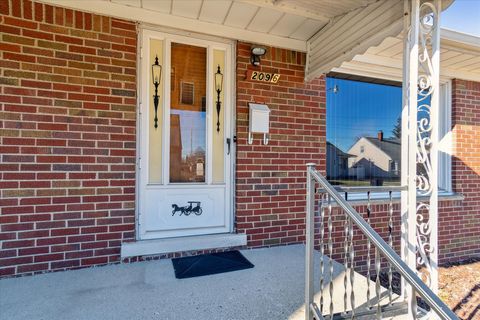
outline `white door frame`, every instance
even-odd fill
[[[143,54],[149,52],[149,43],[146,39],[152,38],[164,40],[163,53],[165,61],[170,61],[170,55],[168,42],[179,42],[204,47],[208,49],[219,49],[225,51],[224,82],[224,102],[222,106],[225,113],[225,123],[220,124],[225,126],[224,136],[231,138],[230,149],[230,157],[226,156],[224,169],[225,187],[228,193],[225,200],[227,203],[226,207],[230,212],[224,213],[228,227],[227,233],[232,233],[234,229],[234,196],[235,190],[234,186],[235,162],[236,156],[234,138],[236,125],[235,120],[235,80],[236,73],[235,58],[235,42],[230,40],[149,25],[140,25],[138,35],[137,58],[137,85],[138,91],[137,102],[136,141],[137,145],[136,154],[135,224],[136,228],[135,233],[136,240],[141,240],[140,228],[142,211],[141,192],[148,175],[148,137],[145,132],[150,124],[148,120],[148,114],[141,111],[148,107],[149,95],[149,73],[145,74],[145,70],[150,70],[150,62],[146,56],[144,60]],[[207,75],[207,151],[206,184],[200,183],[204,188],[218,188],[219,186],[212,183],[212,170],[208,170],[212,165],[211,139],[212,131],[212,124],[216,116],[213,104],[212,90],[213,76],[210,71]],[[162,162],[169,163],[169,144],[164,142],[169,140],[170,131],[164,128],[168,128],[170,108],[163,108],[158,112],[163,112],[163,122],[161,126],[163,133],[162,154],[166,155]],[[169,179],[168,165],[163,165],[162,178],[162,183],[153,185],[160,189],[179,189],[187,187],[181,184],[168,183]],[[164,88],[164,96],[160,98],[164,106],[169,105],[170,99],[169,80]],[[163,63],[162,80],[170,73],[170,63]],[[207,70],[213,70],[213,55],[207,54]],[[227,145],[224,139],[224,151],[227,152]],[[195,185],[189,183],[188,186]]]

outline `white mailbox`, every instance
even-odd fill
[[[269,118],[270,110],[266,104],[249,103],[249,128],[248,143],[251,144],[253,143],[253,133],[263,133],[264,137],[263,141],[265,145],[268,144],[269,122]]]

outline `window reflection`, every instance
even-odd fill
[[[333,184],[348,186],[364,186],[399,185],[401,174],[401,116],[402,91],[400,86],[389,85],[332,78],[327,77],[327,178]],[[328,90],[335,87],[339,90]]]
[[[206,48],[199,47],[176,43],[172,43],[171,54],[172,72],[170,119],[170,182],[205,182],[206,154],[206,59]]]

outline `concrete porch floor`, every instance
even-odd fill
[[[239,319],[303,319],[304,287],[304,245],[293,245],[280,247],[247,250],[241,251],[256,267],[251,269],[209,276],[178,280],[174,276],[171,260],[161,260],[117,265],[38,275],[29,277],[6,279],[0,281],[0,319],[43,319],[47,320],[64,319],[160,319],[164,320],[177,319],[216,320]],[[341,310],[343,303],[343,267],[335,262],[334,270],[336,290],[335,309]],[[355,292],[358,305],[365,303],[366,279],[357,274]],[[319,270],[320,255],[317,253],[315,261]],[[315,290],[319,290],[318,271]],[[375,291],[372,283],[372,297]]]

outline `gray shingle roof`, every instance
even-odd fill
[[[400,163],[401,157],[401,146],[400,139],[396,138],[389,138],[381,140],[375,137],[365,137],[366,139],[384,152],[394,161]]]
[[[351,157],[355,157],[355,155],[350,154],[346,153],[340,149],[335,145],[328,141],[327,142],[327,148],[331,148],[330,149],[329,151],[333,154],[339,157],[344,157],[346,158]]]

